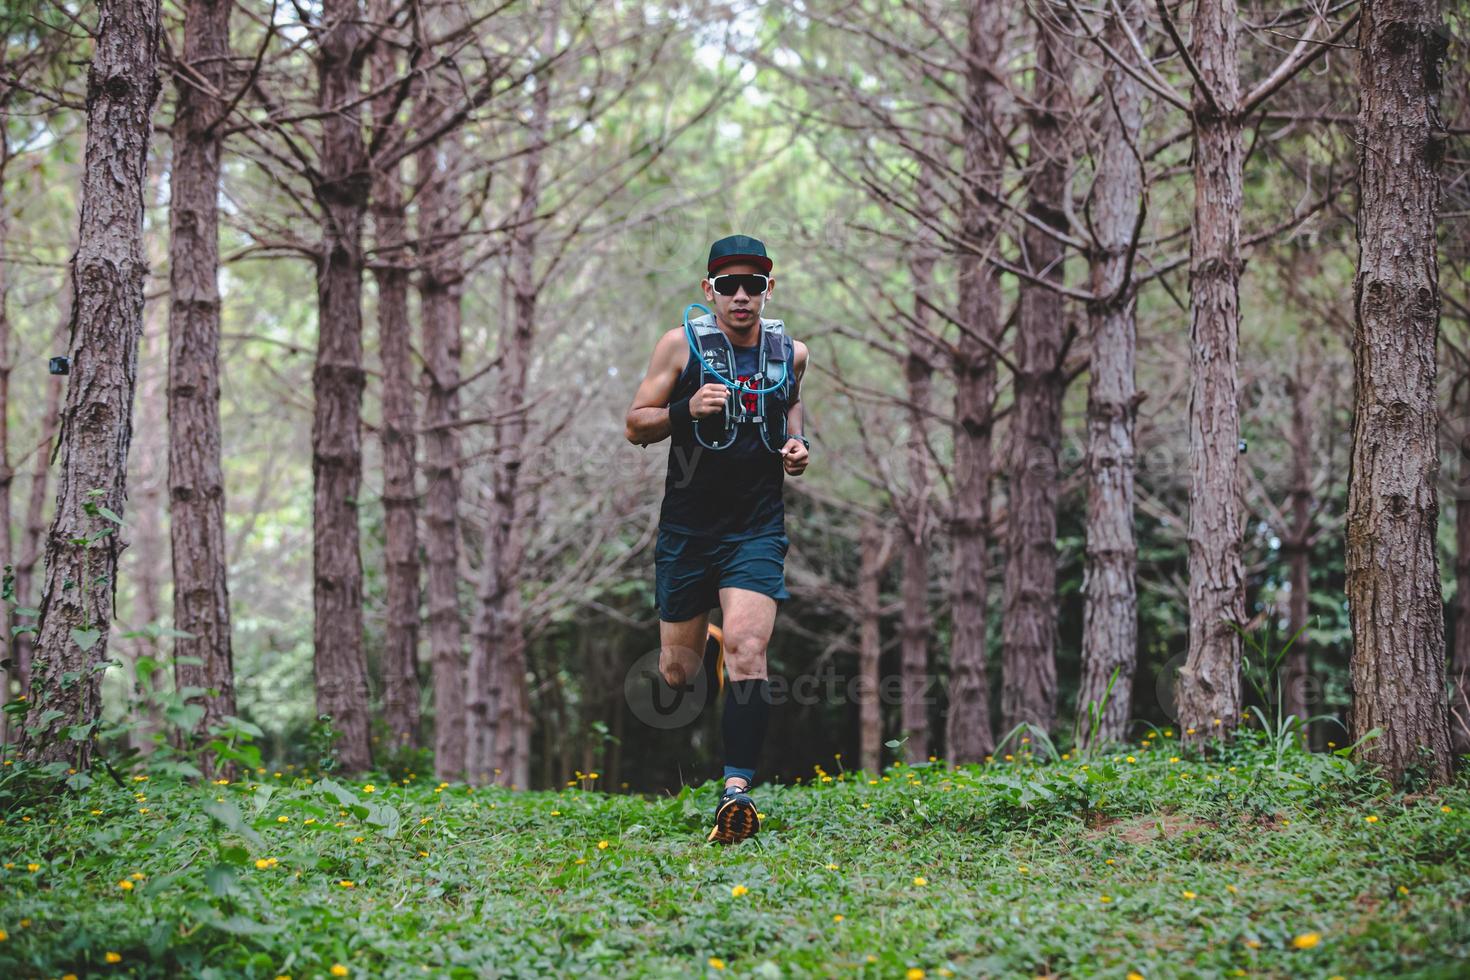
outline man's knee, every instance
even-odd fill
[[[732,680],[741,680],[763,678],[767,675],[766,657],[768,638],[752,634],[726,635],[725,661]]]
[[[666,684],[673,688],[682,689],[690,683],[693,673],[697,668],[698,659],[694,652],[680,647],[664,647],[660,653],[659,671]]]

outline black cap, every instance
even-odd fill
[[[773,265],[772,260],[768,257],[764,243],[758,239],[744,235],[733,235],[718,240],[711,246],[706,270],[712,274],[720,267],[736,262],[748,262],[761,268],[768,275]]]

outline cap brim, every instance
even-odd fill
[[[749,263],[762,269],[765,273],[769,273],[774,265],[770,257],[755,255],[728,255],[721,257],[708,266],[708,272],[713,273],[719,269],[731,264],[742,263]]]

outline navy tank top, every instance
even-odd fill
[[[690,432],[672,439],[659,527],[712,540],[736,541],[784,531],[783,468],[780,455],[767,447],[755,422],[738,423],[734,442],[724,450],[713,450],[698,443]],[[740,347],[732,344],[737,381],[748,381],[759,372],[759,345]],[[700,366],[692,352],[674,388],[672,400],[683,399],[699,389]],[[767,396],[766,411],[786,413],[785,399]],[[740,393],[747,416],[756,412],[758,395]],[[756,387],[769,386],[771,380],[761,380]]]

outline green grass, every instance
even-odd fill
[[[423,780],[317,781],[265,773],[221,787],[125,773],[125,787],[101,777],[83,791],[38,795],[34,780],[13,776],[1,786],[0,976],[327,977],[338,963],[354,977],[639,975],[644,976],[985,976],[1268,976],[1463,975],[1470,948],[1470,785],[1409,797],[1395,794],[1344,757],[1290,751],[1278,771],[1257,736],[1246,735],[1220,759],[1190,758],[1169,737],[1088,762],[1019,760],[951,770],[940,764],[892,767],[881,777],[842,772],[839,760],[804,785],[756,787],[767,821],[759,838],[732,849],[702,843],[715,792],[712,782],[660,800],[572,788],[557,793],[438,787]]]

